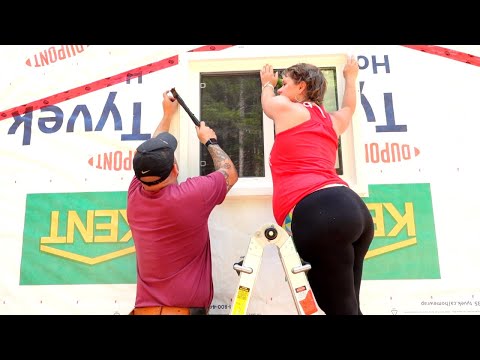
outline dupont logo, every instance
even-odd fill
[[[409,160],[420,155],[420,151],[418,148],[408,144],[401,144],[394,142],[391,143],[387,142],[383,144],[375,143],[365,144],[365,154],[367,163],[392,163],[404,161]]]
[[[52,46],[38,53],[34,54],[26,60],[26,65],[33,67],[41,67],[50,65],[55,63],[78,55],[84,52],[89,45],[61,45],[59,46]]]
[[[127,152],[116,151],[99,154],[93,156],[88,160],[88,164],[93,167],[97,169],[103,170],[118,171],[126,170],[128,171],[132,169],[132,164],[133,158],[135,151],[131,150]]]
[[[20,285],[73,284],[99,284],[136,283],[135,263],[136,265],[135,248],[126,215],[126,192],[86,192],[77,193],[27,194],[24,232],[20,278]]]

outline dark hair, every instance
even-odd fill
[[[285,69],[282,74],[282,77],[287,76],[289,77],[297,84],[302,81],[305,81],[307,86],[306,91],[307,101],[313,102],[322,106],[327,86],[327,82],[321,70],[316,66],[311,64],[303,63],[299,63]]]

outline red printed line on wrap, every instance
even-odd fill
[[[432,45],[402,45],[402,46],[416,50],[424,52],[429,54],[441,56],[447,58],[475,66],[480,66],[480,57],[476,56],[466,53],[438,46]]]
[[[18,106],[12,108],[7,110],[0,111],[0,121],[4,120],[43,108],[47,106],[55,105],[67,100],[75,98],[119,83],[155,72],[178,64],[178,54],[171,57],[152,63],[109,77],[59,93]],[[189,52],[204,51],[218,51],[235,45],[206,45],[195,49],[189,50]]]

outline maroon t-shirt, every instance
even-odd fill
[[[335,167],[338,145],[338,138],[335,132],[330,116],[324,108],[312,103],[306,102],[302,104],[310,111],[310,119],[294,127],[281,132],[277,134],[270,154],[270,166],[272,175],[273,189],[272,203],[274,216],[277,223],[282,226],[286,216],[302,198],[326,185],[335,184],[342,184],[348,186],[348,184],[337,175]]]
[[[208,222],[209,215],[216,205],[221,204],[226,197],[227,187],[223,173],[216,171],[208,175],[189,178],[179,184],[172,184],[154,193],[145,191],[140,181],[134,176],[128,191],[127,217],[136,249],[137,271],[136,307],[155,306],[200,307],[209,308],[213,297],[212,263]]]

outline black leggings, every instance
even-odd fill
[[[311,287],[320,308],[328,315],[340,315],[355,314],[362,315],[359,302],[360,290],[364,259],[374,236],[374,226],[371,214],[360,196],[348,187],[340,186],[321,189],[311,194],[302,199],[294,208],[291,225],[292,237],[300,257],[312,265],[307,274]]]

